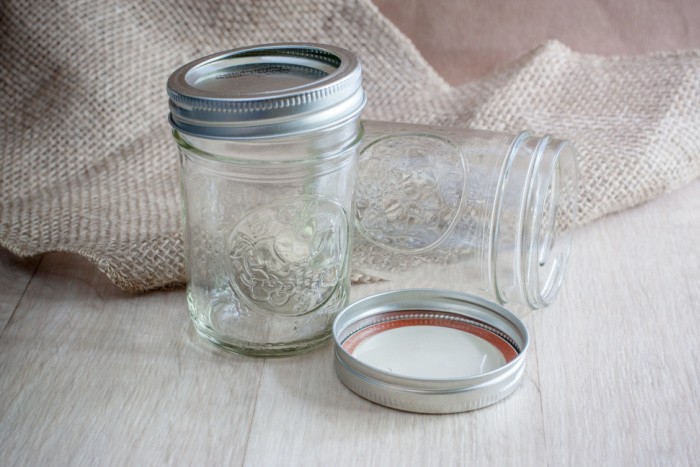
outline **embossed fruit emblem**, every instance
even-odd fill
[[[465,169],[458,151],[451,143],[438,137],[420,134],[402,134],[381,139],[367,146],[360,155],[358,169],[358,182],[356,186],[356,228],[369,240],[387,250],[409,253],[419,253],[436,247],[447,237],[456,222],[465,188]]]
[[[325,303],[344,279],[348,252],[348,224],[345,212],[341,206],[334,201],[320,197],[308,196],[263,206],[248,213],[237,223],[231,235],[230,246],[231,283],[235,291],[243,298],[247,299],[257,307],[272,313],[292,316],[301,315],[312,311]]]

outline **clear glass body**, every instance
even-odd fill
[[[186,249],[188,307],[196,330],[204,337],[227,350],[250,355],[273,356],[304,352],[322,344],[329,335],[333,318],[348,301],[350,251],[357,152],[361,129],[357,120],[353,119],[333,128],[291,136],[262,139],[219,140],[196,137],[173,132],[180,149],[180,173]]]
[[[431,287],[464,291],[491,298],[501,303],[522,304],[530,308],[545,307],[554,300],[562,282],[570,246],[570,228],[575,223],[577,190],[576,151],[569,142],[547,137],[534,137],[526,133],[515,135],[485,131],[370,121],[363,121],[364,136],[358,160],[358,179],[356,191],[355,239],[352,264],[353,280],[360,285],[354,289],[353,299],[373,293],[400,288]]]

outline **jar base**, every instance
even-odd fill
[[[199,335],[219,348],[228,352],[246,356],[259,357],[286,357],[306,353],[314,350],[326,344],[331,336],[331,328],[321,334],[305,340],[300,340],[291,342],[272,344],[263,344],[239,341],[225,341],[214,335],[207,329],[203,329],[194,322],[193,323],[194,327]]]

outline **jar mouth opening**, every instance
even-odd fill
[[[534,309],[545,307],[552,303],[558,294],[564,275],[571,245],[572,229],[576,223],[577,201],[577,174],[576,161],[578,153],[570,142],[545,136],[539,139],[525,132],[515,138],[502,172],[492,220],[490,249],[491,261],[491,277],[494,296],[502,303],[515,302],[524,303]]]
[[[550,140],[544,149],[541,163],[545,165],[542,181],[533,180],[533,191],[528,201],[533,207],[525,210],[532,213],[532,218],[528,219],[529,229],[523,230],[532,232],[529,245],[524,244],[523,253],[525,257],[522,263],[525,291],[528,303],[534,308],[545,307],[552,303],[557,296],[561,286],[568,261],[577,211],[577,174],[576,161],[578,154],[573,145],[568,141]]]
[[[342,60],[338,55],[319,47],[309,46],[278,46],[245,49],[217,55],[210,58],[203,58],[197,65],[188,67],[183,77],[186,84],[190,86],[189,93],[206,98],[219,98],[223,100],[236,101],[241,105],[288,96],[296,96],[303,88],[318,86],[319,82],[333,73],[341,66]],[[226,82],[234,80],[238,83],[233,90]]]

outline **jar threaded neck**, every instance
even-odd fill
[[[546,136],[539,138],[523,132],[514,139],[502,169],[491,221],[489,252],[489,264],[491,283],[494,296],[502,303],[521,302],[533,308],[541,308],[549,305],[556,298],[564,275],[571,243],[571,228],[575,223],[577,190],[576,173],[576,150],[569,142]]]

